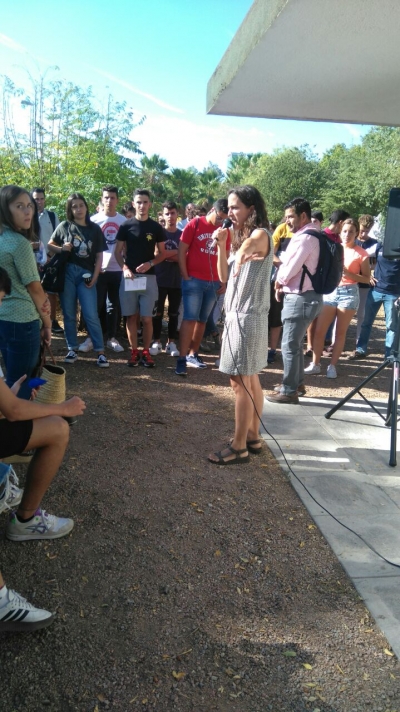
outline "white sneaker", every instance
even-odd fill
[[[21,501],[23,493],[23,489],[18,488],[18,478],[14,470],[11,465],[5,465],[4,463],[0,463],[0,468],[4,468],[8,471],[3,482],[3,486],[1,490],[0,499],[0,513],[7,509],[13,509],[18,506]]]
[[[120,344],[116,338],[111,338],[113,339],[107,340],[107,347],[111,349],[115,352],[123,352],[124,350],[123,346]]]
[[[88,338],[79,346],[78,350],[81,352],[87,353],[93,350],[93,345],[92,341],[90,337],[86,337]]]
[[[327,368],[327,372],[326,374],[327,378],[334,379],[338,378],[337,377],[337,373],[336,368],[334,365],[330,364]]]
[[[180,356],[179,355],[179,351],[175,343],[173,342],[169,342],[166,346],[165,350],[166,354],[170,355],[174,357]]]
[[[310,363],[308,367],[304,369],[304,373],[309,375],[312,374],[320,374],[321,370],[321,366],[318,364],[314,364],[313,362],[311,363]]]
[[[153,343],[149,349],[149,351],[150,355],[155,356],[159,355],[162,351],[162,344],[159,342],[157,341]]]
[[[51,624],[55,616],[48,611],[36,608],[18,593],[10,589],[8,589],[5,595],[0,601],[0,631],[15,632],[31,631],[46,627]]]
[[[74,527],[73,519],[56,517],[39,508],[32,519],[23,523],[18,520],[15,511],[11,515],[7,526],[6,533],[7,538],[13,541],[22,541],[46,539],[54,539],[62,537],[68,534]]]

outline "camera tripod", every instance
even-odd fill
[[[394,468],[397,464],[397,432],[398,410],[399,377],[400,361],[399,350],[400,346],[400,298],[394,302],[393,307],[397,312],[397,322],[396,329],[390,356],[364,380],[324,415],[328,419],[348,401],[355,395],[359,394],[363,399],[384,421],[386,426],[391,428],[390,451],[389,465]],[[365,397],[361,391],[370,381],[388,366],[392,368],[390,381],[390,385],[386,413],[385,418],[380,411]]]

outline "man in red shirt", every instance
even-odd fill
[[[180,240],[178,255],[178,259],[182,277],[182,291],[184,315],[180,330],[180,356],[177,361],[176,375],[187,376],[186,370],[187,366],[206,369],[206,365],[198,354],[198,350],[205,331],[205,326],[209,315],[217,299],[221,284],[218,279],[217,262],[217,249],[213,242],[213,233],[223,222],[227,218],[228,208],[227,199],[219,199],[207,215],[194,218],[185,227]],[[230,250],[230,241],[228,237],[227,244],[227,257]]]

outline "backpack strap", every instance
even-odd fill
[[[56,222],[55,217],[56,217],[54,212],[52,211],[47,211],[48,213],[49,218],[52,225],[53,231],[54,232],[56,226],[55,223]]]
[[[301,278],[299,287],[299,291],[302,292],[302,291],[306,273],[307,275],[312,281],[312,276],[309,271],[305,264],[303,264],[302,267],[303,272]],[[325,237],[326,236],[324,232],[311,229],[309,229],[303,234],[308,234],[315,237],[319,240],[320,237],[323,233]]]

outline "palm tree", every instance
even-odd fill
[[[198,171],[194,168],[185,169],[173,168],[168,176],[167,183],[167,189],[169,197],[174,200],[179,205],[182,216],[184,213],[186,204],[190,202],[194,202],[198,180]]]

